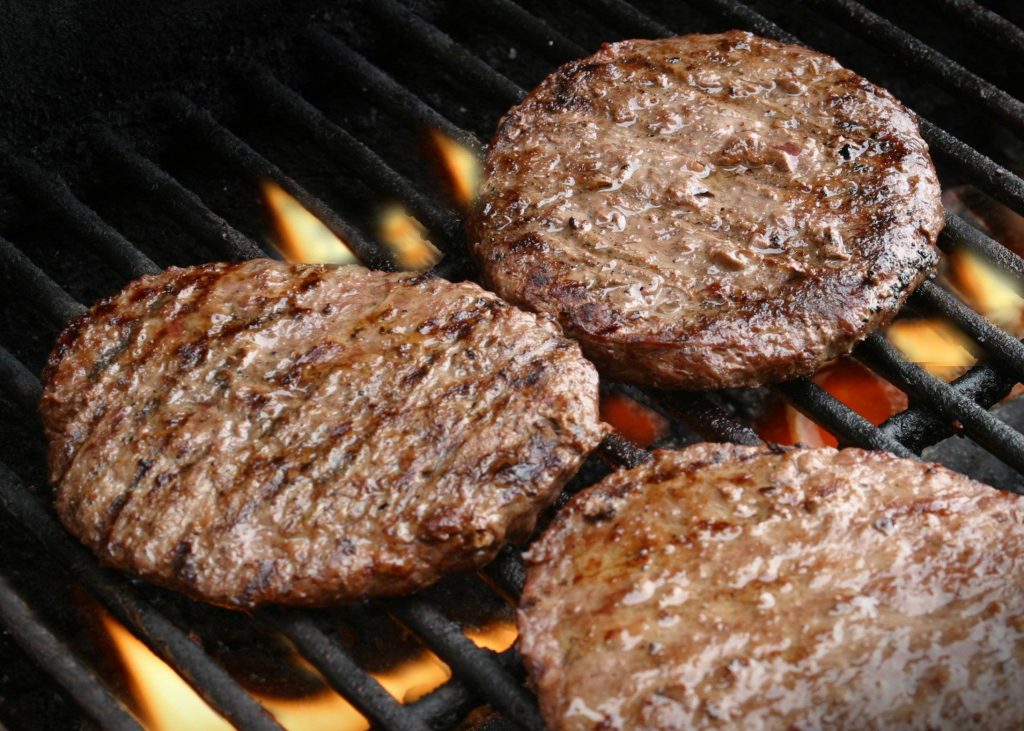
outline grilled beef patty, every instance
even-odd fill
[[[934,243],[943,223],[939,184],[914,117],[893,97],[823,54],[738,32],[650,41],[636,40],[606,45],[593,56],[562,66],[505,116],[490,147],[482,192],[469,229],[474,253],[490,287],[512,302],[555,316],[603,371],[616,378],[660,386],[696,389],[757,385],[812,372],[888,321],[938,261]]]
[[[790,450],[701,443],[677,452],[657,452],[651,464],[616,473],[572,499],[528,555],[527,581],[519,615],[521,650],[551,729],[773,728],[914,729],[961,728],[1024,728],[1024,504],[1020,497],[998,491],[940,467],[854,449]]]
[[[241,264],[214,264],[143,277],[94,307],[62,335],[46,368],[41,410],[50,446],[49,459],[59,515],[69,529],[109,564],[217,604],[246,607],[270,603],[315,605],[416,591],[448,572],[474,568],[491,559],[503,543],[528,537],[539,511],[547,506],[605,432],[597,417],[597,373],[552,322],[518,310],[470,283],[455,284],[422,276],[255,260]]]

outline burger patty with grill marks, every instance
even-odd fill
[[[677,452],[659,451],[648,465],[615,473],[573,498],[527,555],[528,571],[519,617],[521,651],[551,729],[1020,729],[1024,722],[1024,498],[998,491],[940,467],[864,450],[790,449],[701,443]]]
[[[270,603],[315,605],[416,591],[452,571],[471,569],[489,561],[505,542],[527,538],[539,512],[549,504],[606,430],[597,417],[597,373],[551,321],[517,310],[471,283],[452,284],[432,277],[256,260],[240,264],[213,264],[143,277],[94,307],[62,334],[46,368],[40,408],[49,442],[49,465],[60,517],[69,529],[109,564],[216,604],[247,607]]]
[[[810,373],[889,320],[938,260],[934,244],[943,222],[939,183],[914,117],[894,97],[822,54],[736,31],[652,41],[634,40],[607,45],[594,55],[562,66],[503,118],[488,152],[484,185],[470,225],[471,247],[489,286],[511,302],[554,316],[599,367],[613,377],[656,386],[698,389],[756,385]]]

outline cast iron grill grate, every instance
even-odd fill
[[[915,310],[951,319],[982,346],[987,358],[950,384],[909,362],[881,336],[873,336],[856,349],[854,356],[910,395],[912,406],[877,428],[806,377],[776,387],[793,406],[833,433],[840,442],[909,456],[959,430],[1017,471],[1024,472],[1024,436],[987,411],[1024,378],[1024,345],[935,284],[925,283],[910,301]],[[523,685],[514,649],[498,654],[475,646],[441,608],[422,596],[377,603],[375,609],[397,618],[453,669],[453,680],[414,703],[401,705],[307,611],[262,611],[253,619],[279,631],[346,698],[379,729],[425,729],[451,726],[481,702],[489,704],[511,725],[542,727],[535,701]],[[91,555],[64,531],[45,502],[12,469],[0,464],[0,505],[110,611],[174,669],[218,712],[240,729],[281,729],[263,707],[180,627],[119,576],[101,569]],[[247,66],[231,69],[247,91],[334,163],[352,170],[373,192],[403,200],[447,256],[434,271],[450,278],[466,272],[465,240],[459,215],[388,164],[377,149],[337,124],[267,67]],[[246,179],[271,179],[313,213],[369,266],[393,268],[388,251],[190,98],[171,93],[158,104],[183,129]],[[202,199],[110,127],[102,127],[88,139],[99,158],[226,259],[240,259],[274,254],[209,208]],[[1015,131],[1024,128],[1024,104],[853,0],[813,0],[813,10],[837,19],[881,49],[901,56],[917,72],[985,109]],[[3,169],[24,199],[62,222],[125,279],[159,271],[159,266],[77,196],[58,174],[24,156],[1,149]],[[138,723],[85,661],[74,656],[5,578],[0,575],[0,618],[33,658],[76,700],[86,714],[107,729],[138,729]],[[368,101],[412,128],[437,129],[479,153],[483,143],[368,58],[318,24],[305,34],[312,51],[339,75],[363,90]],[[421,16],[395,0],[369,3],[370,12],[425,56],[502,108],[521,99],[525,90]],[[757,433],[731,416],[719,395],[678,393],[615,386],[708,439],[759,444]],[[1024,213],[1024,180],[922,117],[922,130],[934,154],[980,188],[1019,213]],[[21,292],[53,323],[65,323],[85,309],[13,243],[0,237],[0,262],[18,280]],[[554,63],[587,54],[585,48],[511,0],[480,0],[489,18]],[[958,217],[949,214],[939,245],[947,252],[962,248],[980,255],[1017,281],[1024,281],[1024,260]],[[665,36],[679,30],[621,0],[593,0],[589,13],[633,36]],[[1017,56],[1024,54],[1024,32],[969,0],[943,0],[974,32],[987,33]],[[692,0],[691,4],[754,32],[791,42],[800,40],[737,0]],[[9,395],[33,418],[40,381],[11,353],[0,347],[0,376]],[[521,591],[523,572],[519,553],[507,548],[486,572],[510,597]],[[642,464],[648,454],[620,437],[612,435],[600,446],[601,457],[614,466]]]

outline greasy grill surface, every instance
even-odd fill
[[[1017,691],[1024,677],[1024,498],[998,491],[940,467],[854,449],[782,450],[702,443],[677,452],[658,452],[648,465],[614,474],[573,499],[527,555],[528,571],[520,612],[521,648],[551,729],[775,728],[1015,728],[1024,723],[1024,702]]]
[[[315,605],[414,592],[447,573],[482,566],[507,542],[528,538],[538,513],[550,503],[604,433],[597,416],[597,373],[553,324],[513,308],[471,283],[453,284],[431,277],[379,273],[356,267],[290,266],[262,258],[240,264],[178,269],[136,281],[74,322],[59,341],[46,371],[41,408],[50,445],[51,480],[56,487],[58,512],[68,527],[109,564],[215,603],[243,607],[272,603]]]
[[[261,176],[269,176],[373,262],[389,259],[373,238],[375,204],[400,197],[428,227],[432,240],[448,254],[441,270],[451,276],[464,269],[458,215],[423,163],[417,135],[438,128],[477,152],[499,116],[556,65],[588,54],[609,40],[739,28],[828,52],[913,107],[945,185],[969,182],[1024,213],[1024,180],[1003,165],[1014,158],[996,118],[1011,120],[1014,110],[979,84],[956,84],[960,70],[934,49],[917,74],[890,60],[890,51],[907,55],[906,40],[878,33],[878,20],[852,0],[820,0],[804,4],[752,0],[772,21],[739,0],[645,1],[643,11],[622,0],[596,0],[585,7],[566,2],[484,0],[471,4],[350,0],[281,24],[273,13],[245,12],[273,30],[262,43],[215,31],[215,46],[194,54],[188,22],[163,41],[202,69],[191,82],[148,44],[147,29],[112,23],[166,72],[156,89],[174,88],[188,96],[162,98],[147,82],[131,103],[111,105],[106,80],[127,80],[124,50],[86,33],[84,56],[114,58],[114,66],[62,63],[79,92],[60,97],[75,113],[9,114],[3,126],[19,144],[0,148],[0,263],[7,278],[0,367],[5,387],[0,407],[6,450],[0,470],[0,502],[7,516],[1,573],[17,580],[0,584],[0,614],[11,633],[0,638],[0,659],[30,647],[31,662],[15,656],[14,667],[38,664],[89,717],[113,729],[139,727],[111,698],[121,688],[103,686],[83,668],[104,656],[78,632],[78,590],[83,586],[186,680],[203,699],[239,729],[280,729],[233,669],[227,673],[218,654],[224,635],[200,633],[194,617],[207,609],[104,571],[53,516],[45,494],[43,440],[32,424],[40,390],[37,373],[62,324],[92,302],[155,267],[251,257],[270,250],[254,191]],[[431,592],[359,611],[393,614],[453,669],[454,678],[416,703],[401,705],[366,670],[379,665],[337,641],[336,630],[349,626],[348,614],[306,612],[254,613],[257,625],[272,626],[376,727],[390,729],[452,728],[483,702],[500,713],[483,721],[489,729],[541,726],[534,698],[525,690],[514,650],[497,655],[478,648],[458,629],[475,601],[448,606]],[[951,318],[991,356],[954,383],[944,385],[878,342],[854,354],[911,392],[911,408],[877,428],[811,381],[799,378],[778,387],[788,400],[847,443],[910,455],[947,434],[965,434],[1005,463],[1024,470],[1022,435],[986,411],[1018,382],[1024,345],[977,315],[950,293],[925,282],[910,303],[919,313]],[[970,1],[892,4],[869,0],[874,8],[1019,96],[1021,79],[1002,49],[1024,52],[1002,29],[998,53],[988,33],[972,33],[950,20],[952,7],[974,19],[979,7]],[[757,444],[757,434],[732,415],[734,394],[679,393],[634,389],[630,392],[709,439]],[[49,684],[32,693],[33,672],[5,674],[0,717],[11,725],[68,727],[79,721],[76,710]],[[1024,281],[1024,261],[981,231],[948,212],[940,248],[975,252],[1018,281]],[[47,37],[62,45],[83,19],[92,30],[107,20],[91,5],[87,12],[21,28],[32,47],[40,27],[61,29]],[[518,596],[524,567],[507,549],[485,571],[505,596]],[[615,465],[641,465],[650,455],[611,434],[599,453]],[[24,122],[52,144],[21,143],[15,129]],[[84,94],[111,115],[80,113],[74,102]],[[253,57],[274,70],[270,78],[263,69],[214,61]],[[1021,15],[1012,3],[984,0],[1020,23]],[[248,616],[233,612],[224,627],[246,631]],[[200,2],[203,14],[171,13],[191,23],[218,3]],[[84,128],[100,116],[120,133]],[[57,121],[68,123],[67,135],[53,134]],[[18,13],[4,29],[18,34]],[[345,132],[367,146],[354,148]]]
[[[558,69],[502,120],[487,156],[486,178],[470,229],[474,254],[490,286],[512,302],[555,316],[609,377],[665,387],[700,389],[759,385],[810,374],[889,320],[937,261],[936,239],[943,222],[937,177],[912,116],[892,96],[819,53],[737,32],[657,41],[625,41]]]

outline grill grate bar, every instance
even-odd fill
[[[624,0],[592,0],[591,5],[607,16],[615,28],[624,30],[628,33],[642,37],[665,37],[675,35],[669,28]]]
[[[485,567],[484,571],[489,579],[495,582],[495,584],[511,598],[517,599],[520,595],[525,582],[525,566],[521,551],[513,546],[507,545],[500,550],[495,561]]]
[[[528,41],[539,51],[555,61],[577,58],[585,55],[585,49],[540,18],[527,11],[510,0],[486,0],[481,5],[487,5],[487,11],[505,22],[509,28]]]
[[[1024,31],[1003,17],[971,0],[939,0],[940,5],[949,13],[962,20],[987,39],[994,40],[1003,45],[1006,50],[1020,58],[1024,58]]]
[[[937,415],[934,409],[926,405],[913,405],[908,409],[893,416],[883,424],[881,428],[918,453],[925,447],[960,432],[952,422]],[[976,366],[950,384],[958,393],[987,407],[992,405],[1009,394],[1017,379],[986,362]]]
[[[775,23],[738,0],[690,0],[690,4],[696,5],[703,9],[712,11],[720,16],[736,22],[749,29],[756,34],[786,43],[797,45],[804,45],[796,36],[783,29]]]
[[[44,670],[57,680],[87,714],[103,728],[114,731],[143,731],[141,727],[124,706],[90,668],[82,663],[62,641],[52,634],[4,576],[0,575],[0,620],[8,629],[17,642],[37,661]]]
[[[534,699],[524,686],[507,672],[493,652],[480,649],[462,633],[458,625],[448,619],[437,609],[422,599],[411,598],[404,601],[389,601],[384,604],[388,611],[427,642],[464,682],[482,695],[496,709],[525,728],[543,730],[544,726]]]
[[[207,111],[197,106],[183,96],[175,93],[165,98],[173,114],[197,133],[218,153],[244,173],[256,179],[269,179],[275,182],[322,222],[337,236],[349,246],[360,260],[370,267],[390,271],[394,269],[394,264],[383,248],[365,238],[363,234],[343,219],[329,206],[289,177],[279,168],[222,125]]]
[[[981,256],[1015,279],[1020,284],[1024,284],[1024,259],[967,222],[963,219],[947,212],[945,227],[939,237],[938,244],[944,252],[949,253],[957,248],[962,247]]]
[[[4,385],[5,389],[27,416],[34,419],[38,419],[37,407],[42,391],[40,382],[13,354],[4,347],[0,346],[0,380]]]
[[[854,352],[857,358],[898,386],[912,397],[925,403],[937,413],[952,422],[959,422],[966,434],[1011,467],[1024,474],[1024,435],[1002,422],[962,391],[938,379],[904,358],[900,352],[882,336],[875,334],[866,339]]]
[[[406,706],[417,716],[432,728],[450,728],[454,726],[472,710],[480,705],[479,696],[454,676],[450,680],[413,703]],[[515,650],[511,648],[500,653],[495,653],[489,650],[479,650],[498,662],[506,673],[512,674],[517,667],[521,667],[520,659]]]
[[[799,378],[776,386],[777,390],[783,394],[797,409],[826,428],[841,441],[864,448],[888,451],[903,457],[914,458],[914,453],[892,436],[872,424],[862,416],[848,407],[808,378]]]
[[[429,273],[440,278],[452,281],[463,281],[467,279],[471,279],[476,275],[472,264],[466,257],[457,255],[446,255],[438,263],[428,270]]]
[[[107,157],[109,163],[115,166],[135,184],[138,190],[161,203],[198,238],[214,242],[217,248],[236,261],[268,255],[254,240],[236,229],[206,206],[197,194],[187,189],[155,163],[137,152],[132,145],[108,128],[104,127],[95,131],[92,136],[97,148]]]
[[[612,465],[628,468],[638,467],[652,459],[649,451],[640,447],[615,432],[605,437],[600,444],[598,450]]]
[[[458,44],[449,36],[408,8],[393,0],[378,0],[368,5],[391,28],[397,26],[398,30],[426,50],[432,59],[445,68],[457,78],[467,80],[497,100],[508,103],[516,103],[525,93],[519,86]]]
[[[0,265],[14,275],[21,288],[31,290],[39,307],[43,309],[48,317],[56,323],[62,325],[85,311],[85,307],[66,292],[12,243],[0,236]]]
[[[338,163],[351,170],[380,191],[400,198],[409,205],[413,212],[428,228],[444,235],[447,239],[458,241],[462,236],[461,220],[453,212],[443,209],[414,187],[410,181],[391,167],[379,155],[338,125],[326,118],[322,112],[263,67],[249,70],[242,78],[276,110],[305,132],[331,154]]]
[[[144,254],[77,197],[59,175],[45,171],[35,162],[24,157],[7,155],[8,169],[23,192],[51,213],[71,226],[117,269],[132,278],[159,272],[160,268]]]
[[[1002,119],[1017,131],[1024,129],[1024,104],[1015,98],[869,9],[855,0],[810,0],[810,4],[833,18],[845,28],[854,28],[859,36],[876,46],[894,52],[911,67],[939,81],[942,85],[979,104]]]
[[[458,722],[479,705],[476,694],[469,690],[458,680],[453,678],[407,707],[420,719],[433,728],[451,728],[457,726]]]
[[[911,303],[942,314],[970,335],[1008,371],[1014,372],[1019,380],[1024,381],[1024,344],[974,311],[953,294],[931,282],[924,282],[912,296]]]
[[[378,681],[363,670],[335,641],[330,638],[308,617],[277,612],[270,622],[292,642],[302,655],[318,669],[333,687],[347,699],[377,727],[397,731],[428,731],[429,727],[418,716],[399,703],[382,687]]]
[[[18,521],[51,553],[58,558],[73,577],[91,590],[118,619],[130,627],[159,656],[176,670],[205,701],[238,728],[262,731],[282,731],[282,727],[229,675],[218,665],[184,632],[157,610],[139,598],[129,587],[101,568],[86,549],[69,536],[47,509],[41,497],[29,490],[7,466],[0,463],[0,505]]]
[[[314,26],[307,33],[313,48],[342,75],[359,88],[376,104],[396,117],[411,120],[425,129],[438,129],[479,154],[483,146],[475,136],[456,125],[427,104],[362,55],[322,28]]]
[[[750,446],[760,445],[765,443],[755,431],[735,418],[716,402],[712,394],[660,391],[648,388],[647,392],[653,399],[651,403],[664,405],[666,415],[685,424],[709,440],[725,441]]]
[[[923,135],[932,151],[938,152],[940,157],[950,162],[967,175],[976,186],[1018,213],[1024,215],[1024,179],[958,139],[936,125],[919,116],[918,121]]]
[[[751,429],[734,418],[707,393],[672,391],[666,391],[640,387],[619,383],[610,388],[622,393],[667,418],[682,423],[709,441],[723,441],[752,446],[763,444],[763,440]]]
[[[318,27],[311,31],[311,36],[317,48],[349,79],[360,86],[374,102],[411,126],[419,125],[427,129],[436,128],[482,156],[484,144],[474,134],[457,126],[444,116],[360,54]]]

